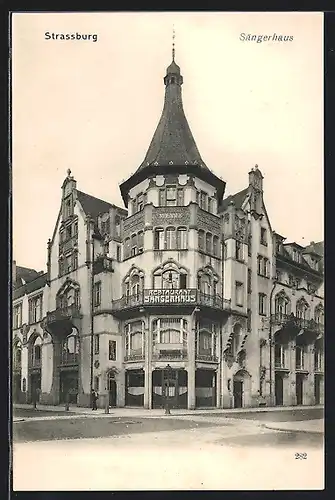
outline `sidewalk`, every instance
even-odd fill
[[[292,432],[313,433],[324,434],[324,419],[318,419],[316,420],[296,421],[286,422],[282,422],[270,423],[264,425],[268,429],[280,431]]]
[[[34,418],[46,419],[79,418],[80,416],[95,417],[100,416],[127,417],[138,417],[145,418],[160,417],[164,416],[164,409],[153,409],[149,410],[140,407],[136,408],[132,407],[114,408],[110,408],[108,414],[105,413],[105,409],[98,408],[95,412],[89,408],[74,406],[70,406],[68,415],[62,415],[52,416],[52,412],[66,411],[63,405],[59,406],[37,405],[36,417],[29,417],[29,419]],[[186,409],[171,409],[171,416],[204,415],[224,414],[228,416],[237,413],[249,413],[281,411],[303,410],[323,408],[323,405],[316,405],[312,406],[300,406],[278,407],[241,408],[229,409],[220,409],[214,408],[190,410]],[[32,405],[24,404],[14,404],[12,408],[23,409],[27,409],[32,410]],[[50,412],[50,416],[38,417],[39,411]],[[22,421],[26,417],[14,417],[12,421]]]

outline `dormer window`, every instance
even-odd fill
[[[159,190],[159,206],[184,206],[184,192],[183,188],[179,188],[175,185],[169,185]]]
[[[143,210],[144,204],[144,198],[143,193],[142,193],[137,196],[137,205],[136,209],[137,207],[137,212]]]

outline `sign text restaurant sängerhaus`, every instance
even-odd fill
[[[196,302],[196,289],[158,289],[156,290],[144,290],[144,304],[159,304],[192,303]]]

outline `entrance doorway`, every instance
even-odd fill
[[[30,379],[30,388],[31,386],[30,397],[31,401],[33,401],[33,396],[34,394],[36,398],[37,390],[38,392],[41,388],[41,375],[40,370],[39,372],[35,372],[31,374]]]
[[[303,392],[304,380],[304,376],[301,374],[296,374],[296,401],[297,405],[303,405]]]
[[[243,406],[243,381],[241,380],[234,380],[233,385],[233,394],[234,404],[234,408],[242,408]]]
[[[113,374],[108,374],[108,386],[107,391],[108,389],[109,405],[111,407],[116,407],[116,382]]]
[[[60,403],[64,405],[67,401],[71,404],[77,404],[78,388],[78,370],[72,370],[70,371],[61,371],[60,376]]]
[[[157,369],[152,372],[152,408],[163,408],[167,399],[164,398],[168,397],[170,408],[187,408],[187,371],[182,369],[176,369],[171,371],[171,377],[168,386],[166,384],[166,380],[164,380],[164,369]]]
[[[275,373],[275,405],[278,406],[282,406],[283,404],[283,375],[279,373]]]
[[[216,372],[213,370],[197,369],[195,376],[195,387],[196,407],[216,407]]]
[[[127,370],[126,373],[126,385],[125,402],[126,406],[144,406],[144,370]]]

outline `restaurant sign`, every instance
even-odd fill
[[[196,289],[159,289],[157,290],[144,290],[144,303],[149,305],[152,304],[194,304],[196,301]]]

